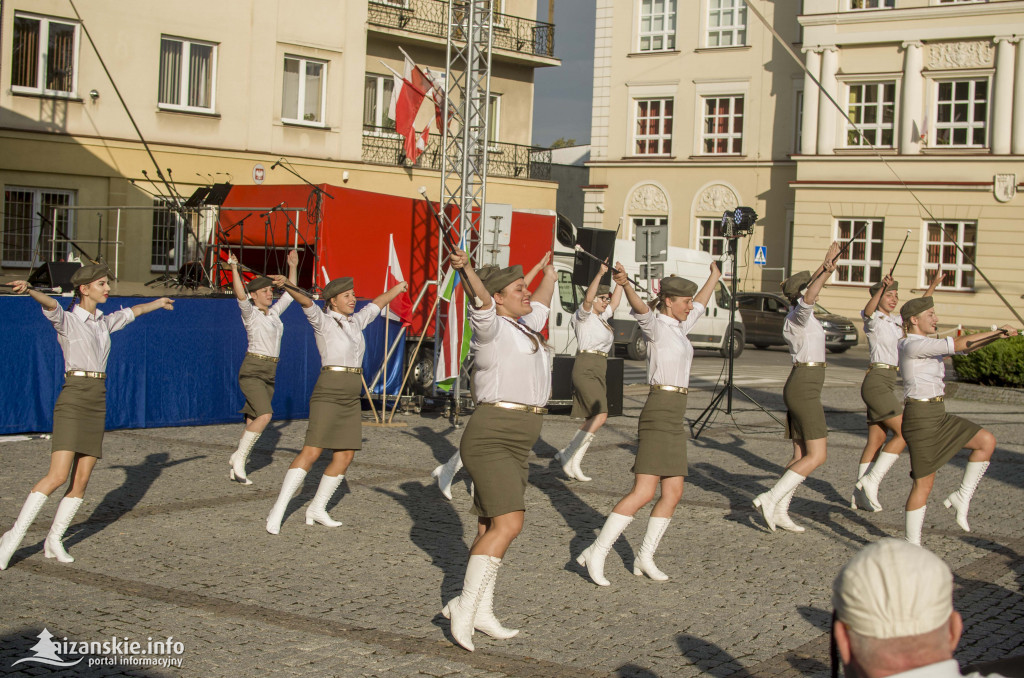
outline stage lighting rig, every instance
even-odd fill
[[[737,238],[752,233],[756,222],[759,217],[757,213],[750,207],[741,206],[732,211],[724,211],[721,224],[722,235],[727,238]]]

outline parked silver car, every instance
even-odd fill
[[[782,333],[784,321],[789,309],[788,301],[780,295],[766,292],[742,292],[737,294],[738,307],[743,319],[746,341],[761,349],[776,345],[786,345]],[[858,332],[852,320],[830,312],[819,304],[815,304],[815,317],[821,322],[826,334],[826,348],[833,353],[841,353],[858,344]]]

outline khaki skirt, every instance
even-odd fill
[[[638,450],[632,470],[633,474],[644,474],[667,477],[674,476],[686,476],[688,472],[687,449],[687,440],[689,436],[684,416],[687,402],[687,394],[662,390],[651,390],[640,416],[638,427]]]
[[[55,405],[53,417],[53,427],[51,451],[70,451],[102,459],[102,443],[105,431],[106,395],[105,379],[80,376],[68,376]]]
[[[460,443],[460,452],[465,468],[474,482],[473,514],[488,518],[525,510],[524,495],[528,480],[528,457],[541,432],[544,415],[489,406],[480,404],[472,415]]]
[[[573,405],[571,417],[588,419],[598,414],[608,412],[607,385],[606,387],[607,357],[591,353],[580,353],[575,359],[572,373],[573,395]]]
[[[943,402],[920,402],[911,400],[906,402],[903,414],[902,433],[909,450],[911,465],[911,478],[918,479],[926,477],[934,473],[960,451],[982,427],[958,416],[947,414]]]
[[[357,373],[332,371],[323,371],[319,376],[310,399],[310,408],[309,421],[304,443],[307,446],[333,450],[361,450],[361,425],[362,421],[360,395],[362,382],[361,375]]]
[[[787,408],[787,438],[798,440],[815,440],[827,437],[827,429],[821,395],[825,374],[825,366],[806,366],[794,365],[783,390],[784,401]]]
[[[262,360],[251,355],[247,354],[244,359],[239,372],[239,384],[246,401],[240,413],[249,418],[254,418],[266,414],[272,414],[272,400],[274,389],[277,363],[269,360]]]
[[[876,424],[900,415],[903,409],[900,398],[897,394],[898,374],[896,370],[883,368],[869,367],[861,386],[861,397],[867,408],[867,424]]]

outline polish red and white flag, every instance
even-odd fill
[[[387,307],[388,319],[402,322],[403,326],[410,326],[412,322],[412,303],[407,290],[393,299]],[[387,269],[385,291],[405,280],[394,244],[393,234],[389,234],[389,256]]]

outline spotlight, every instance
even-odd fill
[[[735,238],[752,233],[755,223],[759,217],[757,213],[750,207],[741,206],[732,211],[724,211],[721,224],[722,236],[729,238]]]

